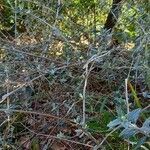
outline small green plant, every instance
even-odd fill
[[[112,121],[107,125],[111,130],[117,128],[117,130],[120,129],[122,130],[120,134],[120,136],[127,140],[129,140],[129,141],[132,145],[136,145],[135,148],[136,149],[138,148],[143,144],[150,139],[150,118],[147,118],[144,122],[140,128],[138,125],[138,123],[137,123],[140,116],[141,111],[142,112],[141,108],[137,108],[139,109],[136,109],[130,112],[124,116],[120,117],[119,117],[116,119]],[[133,137],[138,134],[140,134],[142,135],[138,140],[137,142],[132,142],[132,137]]]

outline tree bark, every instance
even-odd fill
[[[113,0],[112,6],[108,15],[106,21],[104,25],[104,29],[108,30],[110,33],[112,31],[117,22],[121,11],[122,3],[123,0]]]

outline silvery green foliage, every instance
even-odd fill
[[[112,121],[107,125],[110,128],[108,129],[113,129],[117,127],[122,128],[120,129],[124,128],[123,129],[120,134],[120,136],[124,138],[125,139],[129,139],[135,135],[139,133],[140,133],[144,136],[141,139],[140,138],[136,144],[136,148],[138,148],[147,141],[150,137],[150,118],[146,119],[142,126],[143,127],[138,127],[137,125],[137,121],[139,117],[142,110],[139,108],[137,109],[136,109],[130,112],[124,116],[123,117],[119,117],[116,119]]]
[[[130,111],[127,115],[127,120],[131,122],[132,123],[136,123],[138,118],[139,118],[140,112],[141,114],[141,109],[139,108],[140,109],[136,109],[131,112]]]

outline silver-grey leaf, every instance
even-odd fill
[[[139,118],[140,112],[141,114],[141,108],[137,108],[139,109],[136,109],[128,113],[127,118],[127,120],[133,123],[136,123],[138,118]]]

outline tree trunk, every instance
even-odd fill
[[[108,15],[106,21],[104,25],[104,29],[108,30],[110,33],[114,27],[115,26],[117,22],[121,11],[122,3],[123,0],[113,0],[112,6]]]

